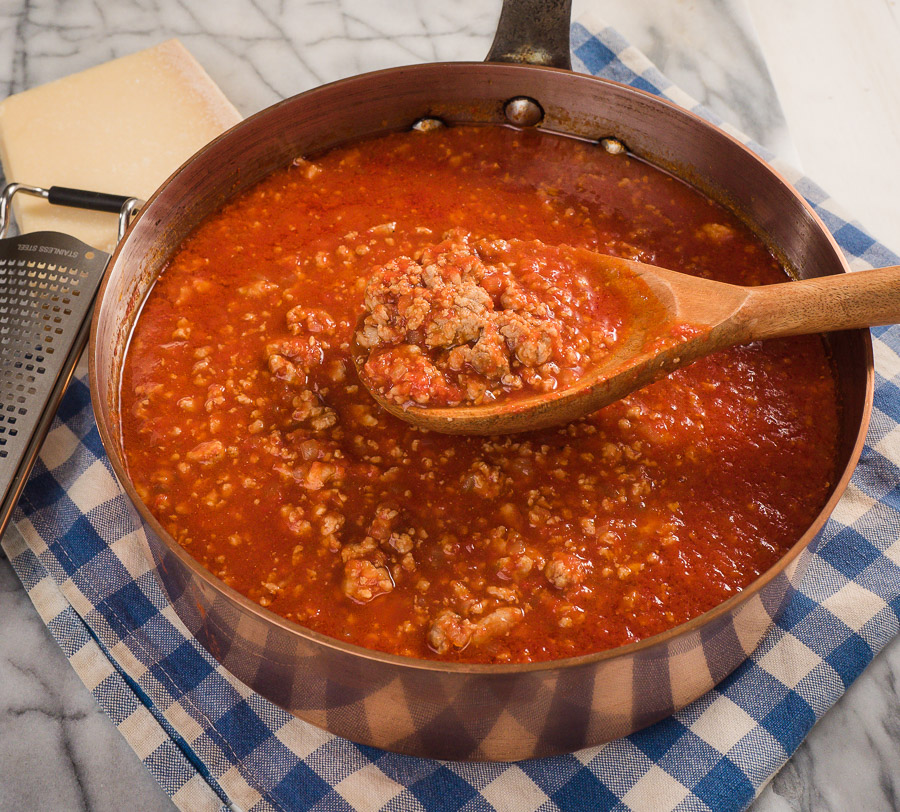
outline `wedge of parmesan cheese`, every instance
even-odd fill
[[[241,119],[237,111],[180,41],[172,39],[148,49],[23,92],[0,101],[0,158],[7,181],[47,187],[57,185],[147,199],[183,162],[204,145]],[[20,232],[51,230],[68,233],[101,250],[111,251],[115,243],[116,215],[48,205],[46,201],[17,195],[14,211]]]

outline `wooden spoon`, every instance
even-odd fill
[[[643,305],[635,310],[635,318],[614,350],[573,385],[547,393],[521,395],[473,406],[436,407],[398,404],[387,399],[368,381],[364,368],[368,351],[354,344],[352,353],[359,377],[375,400],[394,415],[418,427],[445,433],[485,435],[521,432],[567,423],[601,408],[699,358],[731,346],[755,340],[900,323],[900,266],[752,287],[728,284],[576,248],[575,253],[595,268],[634,275],[642,292]]]

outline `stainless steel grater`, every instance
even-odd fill
[[[93,303],[110,256],[66,234],[46,231],[7,237],[11,219],[11,201],[17,192],[40,197],[52,204],[119,213],[118,236],[120,240],[141,203],[138,199],[59,187],[42,188],[12,183],[0,195],[0,495],[0,536],[6,527],[87,340]]]

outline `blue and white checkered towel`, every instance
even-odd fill
[[[824,531],[799,593],[756,653],[716,689],[676,715],[630,737],[570,755],[511,764],[444,763],[386,753],[339,739],[292,717],[238,683],[192,639],[167,602],[155,575],[140,551],[139,533],[104,456],[83,378],[72,384],[18,509],[15,521],[25,541],[8,536],[5,549],[39,612],[84,682],[177,806],[190,810],[517,810],[737,810],[745,807],[792,753],[815,723],[900,628],[900,426],[900,328],[874,330],[876,369],[875,409],[866,447],[849,489]],[[572,28],[575,68],[655,92],[712,119],[614,31],[599,24]],[[855,268],[895,264],[900,261],[839,214],[822,190],[786,166],[777,168],[800,189],[822,217]]]

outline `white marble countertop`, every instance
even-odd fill
[[[900,11],[897,1],[742,0],[574,0],[575,16],[592,8],[640,48],[679,85],[766,146],[804,169],[881,241],[900,253],[900,207],[894,197],[900,182]],[[499,0],[297,0],[293,2],[162,0],[117,2],[98,0],[6,0],[0,6],[0,80],[4,93],[13,93],[178,35],[244,115],[284,97],[327,81],[378,68],[425,61],[484,58],[498,17]],[[44,627],[6,561],[0,559],[0,809],[171,810],[173,806],[87,692]],[[900,802],[900,642],[894,641],[825,717],[752,807],[754,812],[897,809]]]

